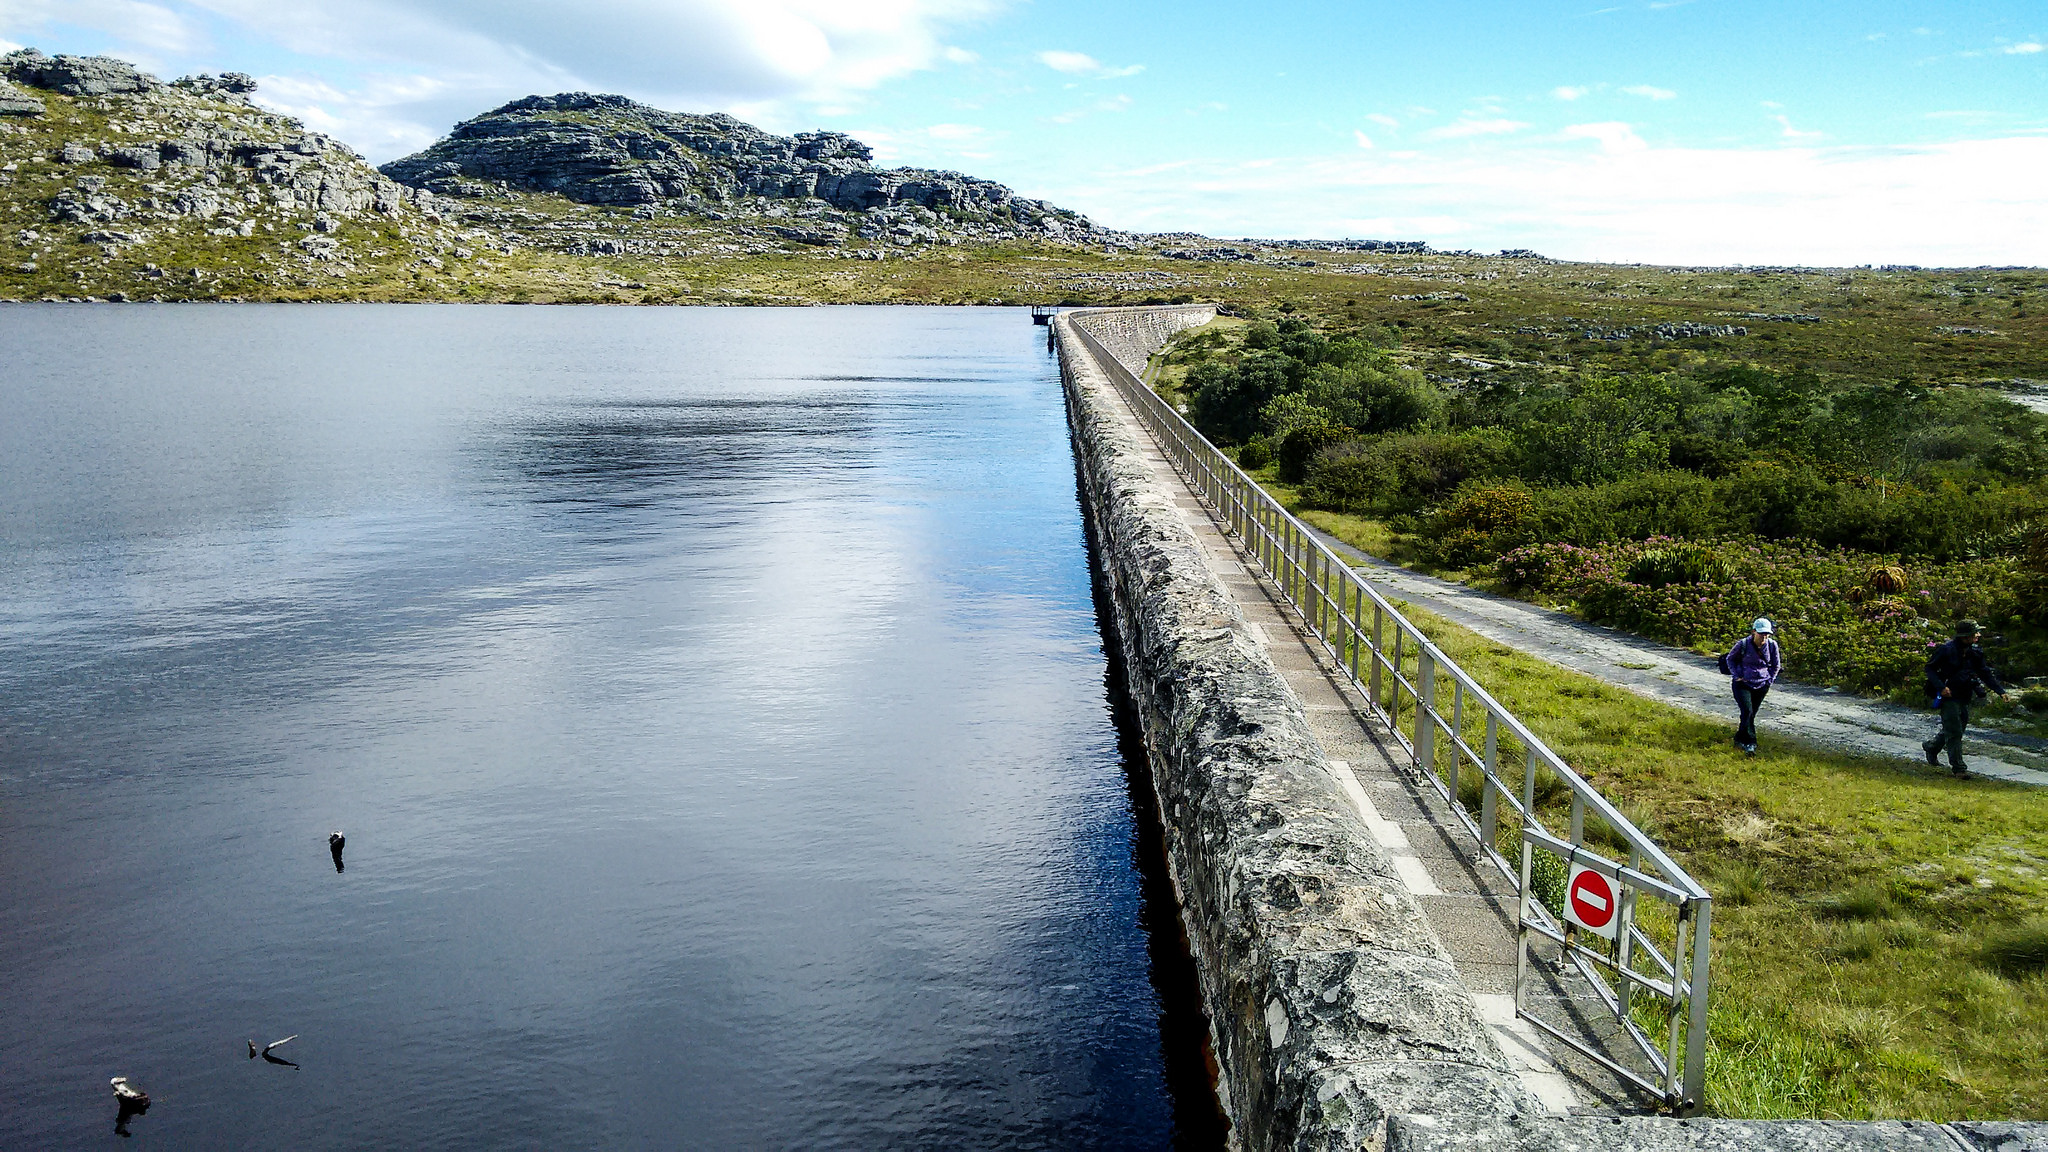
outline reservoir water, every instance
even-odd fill
[[[134,1144],[185,1147],[1137,1148],[1218,1144],[1179,941],[1109,686],[1056,371],[1041,337],[1015,310],[32,305],[0,307],[0,1105],[0,1148],[79,1147],[115,1139],[110,1076],[126,1075],[155,1099],[129,1126]],[[274,1064],[245,1047],[293,1035]]]

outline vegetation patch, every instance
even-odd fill
[[[1765,756],[1751,759],[1728,747],[1725,726],[1525,656],[1410,606],[1402,610],[1444,650],[1662,844],[1715,894],[1708,1074],[1708,1108],[1725,1117],[1997,1118],[2048,1115],[2048,921],[2039,916],[2048,889],[2048,793],[1825,752],[1765,735]],[[1563,878],[1539,876],[1539,895],[1556,907]]]

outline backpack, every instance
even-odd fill
[[[1730,652],[1724,652],[1719,655],[1717,662],[1717,668],[1722,675],[1734,676],[1734,670],[1730,662]],[[1738,641],[1738,646],[1742,641]]]

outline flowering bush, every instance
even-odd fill
[[[1769,616],[1776,624],[1789,677],[1859,691],[1890,692],[1918,688],[1928,648],[1947,639],[1952,621],[1972,616],[2007,642],[1991,646],[1992,661],[2009,678],[2035,674],[2048,664],[2048,642],[2020,618],[2018,564],[2006,558],[1903,566],[1908,585],[1900,595],[1864,598],[1873,565],[1892,566],[1899,560],[1796,541],[1727,540],[1690,543],[1657,536],[1649,540],[1587,547],[1562,544],[1527,545],[1500,557],[1494,568],[1502,583],[1567,601],[1582,617],[1667,642],[1709,651],[1731,647],[1756,616]],[[1655,585],[1630,579],[1658,566],[1645,558],[1710,548],[1716,563],[1703,566],[1710,579]]]

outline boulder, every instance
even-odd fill
[[[155,170],[162,166],[162,158],[159,145],[138,145],[112,149],[107,156],[108,162],[117,167],[145,170]]]

